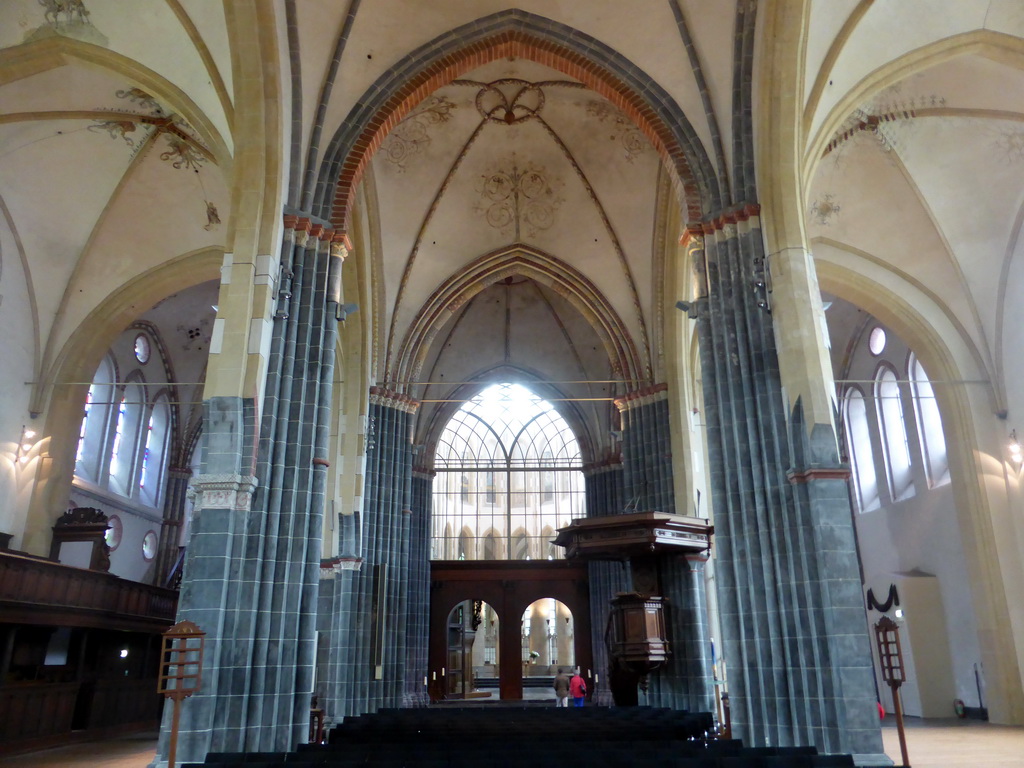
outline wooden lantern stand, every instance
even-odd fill
[[[175,768],[176,748],[179,726],[181,702],[200,689],[204,646],[206,633],[200,630],[197,625],[189,621],[181,621],[163,634],[160,675],[158,681],[158,692],[173,701],[172,729],[169,740],[168,757],[168,768]]]
[[[887,616],[883,616],[875,625],[876,642],[884,681],[891,687],[901,751],[902,764],[906,768],[911,768],[907,750],[901,702],[898,690],[905,678],[898,624]]]

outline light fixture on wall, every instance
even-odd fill
[[[16,453],[16,460],[22,463],[28,462],[29,454],[33,447],[31,440],[36,436],[36,432],[23,425],[18,443],[18,447]]]
[[[697,319],[697,309],[696,302],[688,302],[680,300],[675,303],[676,308],[685,313],[689,319]]]
[[[1022,447],[1016,435],[1015,429],[1010,433],[1008,446],[1011,460],[1016,464],[1021,464],[1024,459],[1024,454],[1022,454]]]

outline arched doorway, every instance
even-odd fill
[[[588,689],[593,690],[598,681],[594,677],[591,637],[589,576],[586,564],[563,560],[547,561],[435,561],[431,562],[430,639],[428,666],[428,691],[433,701],[452,698],[450,677],[453,659],[462,670],[464,657],[452,653],[466,637],[457,637],[449,630],[460,625],[454,614],[460,606],[486,605],[493,613],[494,664],[482,666],[497,677],[495,695],[504,700],[523,699],[525,666],[537,667],[533,677],[546,677],[552,665],[524,664],[523,615],[534,615],[530,607],[537,603],[559,604],[554,618],[571,627],[571,647],[565,648],[569,632],[556,633],[556,653],[569,655],[587,680]],[[481,622],[472,638],[474,645],[490,614],[481,607]],[[473,609],[464,607],[462,617],[464,624]],[[544,629],[536,628],[547,639],[547,618],[544,614]],[[479,682],[480,667],[473,670]],[[494,691],[493,684],[484,689]]]
[[[498,679],[494,673],[497,655],[499,622],[497,613],[492,606],[481,600],[465,600],[452,607],[446,622],[446,645],[447,663],[444,676],[444,694],[447,699],[465,699],[489,697],[491,693],[489,681]]]
[[[521,617],[520,630],[522,639],[523,677],[524,697],[539,688],[550,689],[550,680],[561,670],[566,670],[575,666],[575,630],[572,612],[567,605],[552,597],[546,597],[535,601],[528,606]]]

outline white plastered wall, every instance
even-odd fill
[[[964,549],[969,595],[964,597],[977,615],[981,663],[986,671],[986,702],[993,722],[1024,723],[1024,691],[1021,684],[1024,659],[1024,554],[1020,546],[1024,519],[1011,511],[1020,508],[1020,489],[1009,478],[1010,465],[1006,451],[1007,424],[1001,417],[990,373],[978,364],[979,358],[952,317],[921,287],[860,254],[818,241],[813,248],[822,289],[846,299],[869,312],[894,331],[916,352],[932,378],[959,382],[959,386],[936,389],[947,439],[956,519]],[[954,613],[960,605],[947,605],[946,610]]]
[[[41,429],[31,418],[29,408],[30,381],[34,378],[37,343],[31,294],[24,269],[20,244],[11,227],[0,199],[0,328],[3,334],[3,364],[0,368],[0,500],[0,532],[14,535],[11,546],[18,549],[24,529],[24,513],[39,460]],[[24,461],[19,454],[23,427],[35,430],[39,434],[23,443],[31,446]]]

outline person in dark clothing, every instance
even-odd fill
[[[556,694],[556,707],[568,707],[568,700],[570,689],[570,678],[562,667],[558,667],[558,674],[554,677],[553,687]]]

